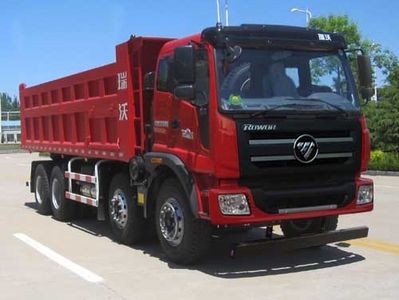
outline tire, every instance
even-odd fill
[[[313,234],[325,232],[334,230],[337,228],[338,220],[338,216],[329,216],[327,217],[315,218],[311,219],[307,219],[284,221],[281,224],[281,228],[285,237],[295,237],[300,236],[306,234]]]
[[[122,172],[114,176],[111,182],[109,190],[108,212],[110,225],[114,235],[115,240],[126,245],[130,245],[138,243],[142,241],[144,237],[145,223],[143,211],[137,204],[135,193],[130,185],[128,176]]]
[[[211,234],[211,228],[208,222],[195,218],[192,213],[185,195],[178,181],[174,179],[166,179],[162,185],[156,205],[155,218],[157,235],[163,250],[167,257],[172,261],[179,264],[192,264],[198,262],[207,252],[210,246]]]
[[[51,202],[50,200],[53,217],[59,221],[69,221],[76,216],[76,203],[71,200],[65,199],[65,180],[63,172],[59,166],[55,166],[52,170],[51,175]]]
[[[334,216],[330,216],[326,217],[323,218],[322,231],[324,232],[329,231],[333,231],[337,229],[338,223],[338,215]]]
[[[40,214],[45,215],[50,215],[52,211],[50,201],[51,203],[51,195],[50,191],[49,180],[47,172],[45,168],[42,164],[36,166],[34,178],[35,190],[35,198],[37,205],[37,210]]]

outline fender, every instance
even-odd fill
[[[186,195],[189,200],[189,204],[192,212],[195,217],[198,217],[199,206],[198,204],[199,199],[198,199],[195,187],[195,183],[193,178],[191,174],[187,169],[181,159],[175,155],[166,153],[156,152],[149,152],[144,155],[145,164],[147,171],[150,175],[148,182],[148,188],[150,187],[157,175],[157,168],[161,166],[165,166],[169,168],[176,176],[180,183]]]

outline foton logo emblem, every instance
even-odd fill
[[[276,130],[277,126],[278,125],[272,124],[244,124],[242,128],[243,128],[243,131],[272,131]]]
[[[302,163],[309,163],[315,160],[318,154],[318,146],[316,140],[310,135],[305,135],[307,134],[303,135],[302,135],[295,140],[294,145],[294,154],[297,160],[301,162]]]

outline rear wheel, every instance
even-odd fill
[[[50,192],[49,179],[46,170],[42,164],[36,166],[34,181],[35,187],[35,198],[37,205],[37,210],[40,214],[47,215],[51,214],[51,203],[50,205],[51,197]]]
[[[137,204],[137,203],[134,191],[130,185],[128,176],[123,173],[119,173],[114,176],[111,182],[109,190],[109,199],[108,203],[109,221],[116,240],[119,242],[130,245],[142,241],[144,236],[145,222],[142,210]]]
[[[210,245],[211,229],[209,223],[194,217],[188,204],[188,200],[185,195],[178,181],[174,179],[168,179],[162,185],[156,205],[156,209],[155,218],[157,235],[163,250],[170,260],[176,263],[185,264],[191,264],[196,262],[204,256],[208,250]]]
[[[293,220],[287,221],[283,221],[281,224],[281,228],[283,232],[285,237],[296,237],[305,234],[313,234],[325,232],[334,230],[337,228],[338,220],[338,216],[327,216],[329,217],[324,217],[308,219]]]
[[[61,170],[59,166],[55,166],[52,170],[51,175],[51,207],[54,218],[60,221],[69,221],[75,217],[76,205],[73,201],[65,198],[65,183],[64,174],[62,170]]]

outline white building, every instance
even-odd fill
[[[19,119],[19,115],[20,115],[19,111],[15,111],[17,112],[3,112],[1,113],[0,124],[0,143],[20,143],[21,139],[21,122]]]

